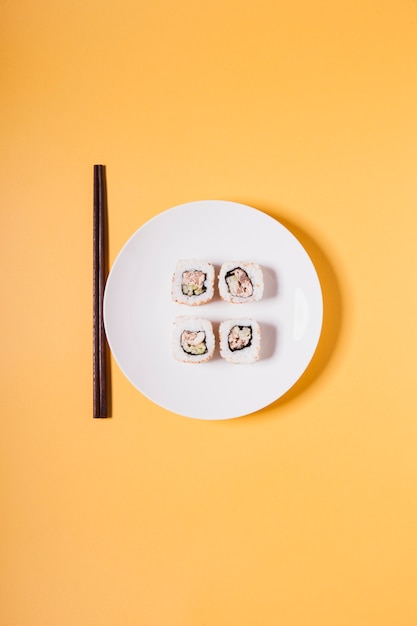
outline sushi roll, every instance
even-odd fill
[[[173,345],[173,354],[176,360],[187,363],[200,363],[205,362],[211,359],[213,355],[215,346],[215,338],[211,321],[197,317],[179,316],[174,322]]]
[[[260,347],[261,337],[260,326],[255,320],[248,318],[241,318],[227,320],[222,322],[219,327],[220,353],[222,357],[230,363],[247,364],[256,362],[260,356]]]
[[[213,298],[214,292],[214,267],[210,262],[194,259],[189,260],[180,260],[177,264],[173,275],[171,292],[172,294],[172,300],[178,303],[192,306],[206,304]]]
[[[247,303],[260,300],[263,296],[264,286],[262,269],[258,264],[249,262],[226,262],[221,266],[218,279],[218,284],[220,297],[225,301],[231,303]]]

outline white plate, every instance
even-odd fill
[[[312,262],[299,241],[280,223],[261,211],[238,203],[223,201],[198,201],[177,206],[161,213],[143,225],[126,243],[115,260],[107,281],[104,300],[104,323],[109,344],[116,362],[129,381],[144,395],[163,408],[184,416],[208,420],[234,418],[255,412],[275,401],[294,385],[307,367],[315,351],[321,333],[323,309],[320,283]],[[253,317],[260,323],[262,335],[261,359],[250,365],[231,364],[220,358],[217,347],[214,359],[204,364],[179,363],[173,359],[171,344],[173,321],[177,315],[191,315],[207,317],[217,330],[220,321],[234,317]],[[224,303],[216,294],[211,303],[194,307],[171,302],[171,278],[178,259],[197,258],[212,261],[217,271],[223,261],[252,261],[261,265],[264,273],[265,290],[263,299],[257,303],[233,304]]]

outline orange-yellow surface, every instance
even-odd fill
[[[0,236],[1,296],[0,433],[1,497],[0,623],[14,626],[417,626],[417,547],[417,3],[413,0],[216,0],[201,2],[194,0],[3,0],[0,4],[1,77],[0,82]],[[140,396],[112,361],[112,418],[104,421],[92,419],[92,164],[107,165],[111,263],[129,236],[152,216],[182,202],[212,198],[248,203],[283,221],[301,239],[318,268],[326,300],[323,339],[307,373],[285,397],[255,415],[223,422],[204,422],[174,415]]]

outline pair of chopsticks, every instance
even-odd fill
[[[94,165],[94,199],[93,222],[93,342],[93,418],[108,418],[107,360],[107,350],[103,316],[103,304],[106,273],[106,206],[107,202],[106,195],[105,165]]]

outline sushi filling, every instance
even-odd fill
[[[232,352],[236,351],[241,350],[251,345],[252,339],[252,330],[251,326],[240,326],[236,325],[231,328],[228,337],[228,342],[229,348]]]
[[[226,273],[225,278],[230,294],[235,297],[251,297],[253,293],[253,286],[251,281],[247,273],[240,267],[236,267]]]
[[[206,337],[206,333],[203,331],[190,331],[186,330],[181,333],[180,343],[182,348],[185,353],[193,355],[201,355],[207,353]]]
[[[198,296],[202,294],[206,291],[205,280],[206,282],[207,275],[203,272],[199,270],[189,270],[182,273],[181,285],[182,293],[186,296]]]

